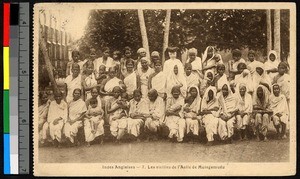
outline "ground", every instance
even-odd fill
[[[102,145],[96,144],[89,147],[84,146],[68,148],[64,147],[63,148],[43,147],[39,148],[39,156],[40,162],[51,163],[75,163],[79,162],[88,163],[120,163],[124,162],[128,163],[143,162],[145,163],[150,162],[158,163],[156,162],[289,162],[289,139],[281,140],[270,139],[269,141],[261,142],[255,140],[241,141],[235,141],[231,144],[223,144],[211,146],[207,146],[199,143],[195,144],[185,143],[180,144],[178,143],[172,143],[166,140],[160,141],[121,143],[122,144],[109,143],[105,143]]]

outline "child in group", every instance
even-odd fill
[[[177,138],[177,142],[181,143],[183,140],[184,135],[186,127],[186,123],[183,117],[183,113],[184,99],[180,94],[181,94],[180,87],[178,86],[174,86],[171,92],[172,96],[167,98],[166,111],[166,125],[169,129],[169,133],[168,137],[174,142]]]
[[[103,125],[104,125],[103,115],[103,111],[97,99],[93,98],[90,99],[88,109],[86,113],[86,118],[84,122],[85,123],[84,125],[85,137],[87,144],[88,148],[90,146],[90,142],[94,141],[95,138],[104,134],[104,129]],[[104,143],[103,142],[103,138],[101,136],[100,140],[100,144]]]
[[[197,73],[193,73],[192,70],[192,64],[190,63],[186,63],[185,66],[185,73],[187,85],[188,87],[191,86],[195,86],[199,87],[200,83],[199,76]]]
[[[278,84],[274,84],[273,87],[273,93],[270,97],[270,110],[274,112],[273,113],[272,117],[273,123],[276,129],[278,139],[284,138],[283,139],[287,138],[286,134],[286,130],[289,119],[289,113],[288,104],[286,98],[283,94],[281,94],[280,86]],[[280,130],[281,128],[281,132]]]

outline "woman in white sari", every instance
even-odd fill
[[[202,122],[204,125],[206,132],[206,136],[208,140],[208,145],[212,145],[214,141],[214,135],[216,135],[218,134],[219,114],[219,104],[217,98],[217,91],[215,87],[213,86],[211,86],[207,88],[203,96],[201,103],[201,112],[199,113],[202,117]]]
[[[140,78],[136,71],[134,69],[134,61],[130,59],[125,62],[125,63],[127,74],[124,79],[124,83],[126,87],[126,92],[128,95],[129,100],[131,100],[133,97],[133,91],[136,89],[140,88]]]
[[[271,82],[269,76],[268,76],[264,67],[262,64],[258,64],[260,65],[257,65],[256,69],[252,77],[253,87],[254,91],[256,90],[259,85],[263,85],[264,86],[270,91],[271,91]]]
[[[179,75],[179,70],[177,65],[175,65],[173,71],[167,79],[168,80],[166,85],[166,89],[167,95],[168,97],[172,96],[171,92],[173,87],[176,86],[180,86],[181,95],[184,99],[186,97],[187,89],[187,85],[185,76]]]
[[[88,99],[91,98],[91,89],[97,86],[97,82],[96,77],[94,71],[94,63],[90,61],[88,62],[87,63],[86,75],[83,78],[83,88],[85,93],[83,94],[85,94],[84,99]]]
[[[251,94],[253,93],[253,86],[252,77],[250,72],[247,68],[245,63],[240,63],[238,66],[238,71],[243,71],[239,74],[236,74],[235,77],[234,81],[232,81],[235,88],[234,89],[235,93],[239,90],[238,86],[241,84],[245,84],[247,89],[247,92]]]
[[[228,84],[229,86],[229,82],[225,73],[225,65],[223,64],[218,64],[216,70],[217,70],[217,74],[214,79],[214,81],[217,91],[217,93],[221,92],[221,88],[222,88],[224,84]]]
[[[213,85],[214,81],[214,74],[213,70],[206,70],[204,75],[204,79],[202,81],[200,85],[200,95],[202,98],[205,92],[208,87]]]
[[[249,129],[250,118],[252,113],[253,107],[252,101],[252,97],[249,93],[248,95],[247,86],[247,85],[243,83],[240,83],[236,88],[235,94],[237,99],[238,99],[238,110],[239,110],[236,116],[237,122],[237,128],[240,133],[240,137],[243,141],[244,138],[245,140],[248,135],[250,130]]]
[[[202,57],[202,66],[203,72],[204,74],[206,70],[213,70],[215,76],[216,71],[216,67],[218,64],[222,64],[223,62],[221,55],[215,52],[215,48],[212,46],[208,46],[204,52],[203,56]]]
[[[166,100],[167,97],[166,90],[167,79],[165,75],[162,70],[162,66],[161,61],[156,61],[154,65],[154,73],[152,73],[149,77],[149,83],[148,88],[151,89],[155,89],[160,97],[165,100]]]
[[[277,83],[279,85],[281,94],[285,95],[287,101],[289,106],[290,96],[290,77],[287,73],[288,68],[288,64],[285,62],[280,62],[278,66],[278,75],[275,76],[272,83],[273,84]]]
[[[83,125],[83,117],[84,117],[87,110],[86,104],[85,103],[81,98],[81,90],[79,89],[75,89],[73,93],[73,99],[69,104],[68,114],[68,119],[65,124],[64,131],[66,138],[72,143],[76,145],[79,145],[78,137],[77,135],[79,127],[80,129]]]
[[[198,52],[196,48],[192,48],[188,50],[188,58],[186,62],[186,64],[189,63],[192,65],[192,73],[196,75],[200,78],[203,78],[202,67],[202,62],[201,58],[197,56]]]
[[[197,86],[190,86],[188,90],[189,94],[188,96],[188,100],[183,109],[184,117],[186,121],[186,132],[189,136],[190,132],[193,135],[192,142],[194,142],[197,140],[199,133],[199,127],[198,114],[200,109],[201,99],[200,95],[199,94],[199,90]]]
[[[236,115],[238,110],[237,105],[238,107],[238,101],[235,95],[231,93],[230,87],[226,84],[224,84],[222,88],[222,92],[218,99],[220,106],[220,114],[219,119],[220,117],[219,123],[218,132],[222,140],[227,140],[228,144],[232,142],[232,137],[234,133],[234,124],[236,121]]]
[[[190,63],[186,63],[185,66],[185,74],[187,85],[188,87],[194,85],[198,87],[199,89],[200,82],[200,78],[198,74],[199,73],[193,73],[192,70],[192,65]]]
[[[278,59],[277,54],[277,52],[273,50],[271,50],[268,54],[268,58],[266,62],[264,63],[264,67],[266,71],[270,78],[270,81],[273,81],[273,78],[278,74],[278,70],[277,68],[280,62],[280,59]]]
[[[287,138],[286,135],[286,130],[289,120],[289,111],[287,102],[286,98],[282,93],[281,95],[280,87],[278,84],[274,84],[273,87],[273,93],[270,97],[270,108],[273,112],[272,119],[273,119],[273,123],[276,129],[278,138]],[[280,130],[281,128],[281,132]]]
[[[82,77],[80,73],[80,67],[77,63],[73,63],[72,66],[72,74],[71,74],[65,79],[66,89],[67,94],[66,97],[66,102],[69,103],[73,98],[73,90],[77,88],[82,89]]]
[[[58,144],[62,142],[62,130],[65,122],[66,122],[68,115],[68,107],[66,102],[62,100],[62,93],[60,92],[55,92],[54,95],[55,100],[50,103],[47,117],[47,121],[44,123],[42,131],[42,135],[44,142],[48,137],[48,131],[50,132],[50,136],[54,145],[60,145]]]
[[[186,127],[186,123],[183,117],[183,113],[184,99],[180,94],[181,94],[180,87],[178,86],[174,86],[171,92],[172,96],[167,98],[166,111],[166,125],[169,129],[169,133],[168,137],[172,140],[175,141],[177,138],[177,142],[182,142],[183,140],[184,135]]]
[[[39,118],[39,123],[38,127],[39,135],[39,141],[41,141],[41,143],[44,143],[43,136],[42,138],[43,132],[43,126],[44,124],[47,120],[48,113],[50,102],[51,104],[51,100],[48,99],[48,97],[47,93],[41,93],[39,96],[41,103],[39,107],[38,106]]]

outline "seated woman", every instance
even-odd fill
[[[283,139],[287,138],[286,135],[286,129],[289,119],[289,111],[287,102],[286,98],[282,93],[281,95],[280,87],[278,84],[274,84],[273,87],[273,93],[270,97],[270,110],[273,111],[272,119],[277,133],[278,139],[285,138]],[[280,130],[281,128],[281,132]]]
[[[134,69],[134,61],[129,59],[125,63],[127,74],[124,79],[124,83],[126,87],[126,92],[128,95],[130,100],[131,99],[133,98],[133,91],[136,89],[140,88],[140,78],[136,71]]]
[[[86,101],[87,111],[84,122],[84,125],[85,139],[88,144],[87,143],[88,147],[90,144],[95,138],[104,134],[104,129],[103,127],[104,123],[103,116],[104,112],[102,108],[102,103],[100,97],[98,96],[98,92],[97,88],[93,88],[91,92],[92,97]],[[100,143],[103,143],[103,138],[100,138]]]
[[[62,130],[65,122],[66,122],[68,115],[68,107],[66,102],[62,100],[62,95],[60,91],[58,91],[54,93],[54,98],[55,100],[50,103],[47,117],[47,121],[44,123],[43,128],[42,136],[44,141],[49,137],[47,135],[49,130],[50,136],[52,141],[54,145],[59,146],[59,143],[63,142],[62,141]]]
[[[254,93],[253,100],[253,116],[255,116],[255,132],[257,136],[257,139],[260,140],[262,135],[264,141],[267,141],[267,137],[266,137],[268,129],[269,121],[269,117],[272,113],[269,109],[269,100],[270,92],[265,86],[261,85],[259,85]]]
[[[90,61],[88,61],[87,64],[87,66],[85,74],[83,77],[83,81],[82,84],[84,92],[84,98],[85,100],[91,98],[91,89],[94,87],[98,86],[96,78],[94,71],[94,63]]]
[[[110,127],[110,129],[112,136],[114,136],[116,140],[114,141],[119,142],[120,142],[120,139],[124,136],[125,132],[125,130],[127,127],[127,114],[128,107],[121,99],[121,94],[122,90],[119,86],[115,86],[112,91],[113,97],[112,95],[112,100],[111,100],[107,102],[107,110]]]
[[[204,74],[207,70],[212,70],[214,75],[215,75],[216,71],[216,66],[219,64],[223,64],[223,61],[221,55],[215,52],[215,48],[212,46],[208,46],[204,52],[202,59],[202,69]]]
[[[218,134],[219,114],[219,104],[217,98],[216,99],[217,92],[216,88],[213,86],[211,86],[207,88],[203,96],[201,103],[201,112],[198,114],[200,114],[202,118],[202,122],[204,125],[206,133],[206,136],[208,140],[208,145],[212,145],[214,141],[214,135],[216,135]]]
[[[78,133],[78,129],[82,127],[83,125],[83,121],[87,108],[85,103],[81,98],[82,93],[81,89],[78,89],[78,88],[74,90],[73,95],[73,100],[69,103],[68,112],[69,113],[68,118],[65,124],[64,131],[66,138],[72,143],[76,145],[79,145],[79,142],[77,134]]]
[[[192,140],[193,144],[198,138],[199,132],[199,123],[198,118],[197,116],[200,109],[201,99],[200,95],[199,94],[199,90],[197,86],[191,86],[188,91],[189,93],[188,97],[190,101],[188,101],[185,105],[183,109],[184,117],[186,121],[186,132],[188,136],[191,133],[193,137]]]
[[[167,98],[166,111],[166,125],[169,129],[169,133],[168,137],[174,141],[177,139],[178,142],[182,142],[184,136],[186,125],[183,115],[184,98],[179,94],[181,94],[180,87],[178,86],[174,86],[171,92],[172,96]]]
[[[142,59],[141,57],[141,66],[140,70],[137,71],[140,79],[140,87],[142,94],[142,98],[145,98],[146,100],[148,93],[148,88],[149,78],[152,73],[154,73],[154,71],[153,69],[149,67],[148,62],[146,58],[147,57],[143,57]]]
[[[42,138],[43,132],[43,127],[44,123],[48,120],[47,119],[48,114],[49,106],[51,102],[48,98],[48,97],[47,93],[41,93],[39,94],[40,102],[41,102],[39,108],[38,106],[39,118],[38,124],[39,123],[38,127],[39,135],[39,141],[41,141],[41,143],[44,143],[43,136]]]
[[[240,137],[242,140],[249,136],[249,131],[250,133],[249,127],[250,119],[252,112],[253,107],[252,100],[252,96],[249,94],[248,93],[246,84],[242,83],[240,83],[236,88],[236,94],[235,92],[236,97],[238,100],[238,112],[236,116],[237,122],[237,128],[240,133]]]
[[[133,135],[135,139],[139,140],[138,138],[141,132],[140,130],[144,124],[144,120],[145,122],[148,116],[149,117],[149,105],[146,99],[142,98],[142,94],[140,90],[136,89],[133,93],[133,98],[129,103],[129,114],[130,118],[128,118],[128,125],[127,130],[129,134]]]
[[[185,77],[181,75],[179,75],[178,71],[178,67],[179,66],[175,65],[173,70],[167,79],[168,80],[166,86],[166,92],[168,97],[170,97],[172,96],[171,92],[174,86],[179,86],[180,88],[181,93],[181,97],[184,98],[186,97],[187,85]]]
[[[218,132],[222,140],[226,140],[229,143],[233,142],[232,141],[232,137],[234,133],[234,124],[236,120],[236,115],[238,111],[238,101],[234,95],[233,96],[232,92],[227,84],[224,84],[222,88],[222,92],[220,95],[218,99],[220,106],[220,112],[219,119],[220,117],[219,123]]]
[[[162,70],[162,66],[161,61],[156,61],[154,65],[154,73],[152,73],[149,77],[149,83],[148,88],[151,89],[155,89],[160,97],[165,100],[166,100],[167,97],[166,90],[167,79],[165,75]]]
[[[154,136],[154,140],[158,139],[157,138],[157,135],[161,132],[160,127],[164,122],[165,112],[165,103],[163,99],[159,96],[157,91],[155,89],[151,89],[148,93],[149,103],[149,115],[145,122],[145,129],[149,134],[149,135],[153,134]]]

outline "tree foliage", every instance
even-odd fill
[[[217,46],[220,50],[225,49],[242,48],[246,47],[266,53],[267,42],[266,35],[266,11],[262,10],[180,10],[174,9],[171,14],[171,18],[169,42],[169,46],[177,46],[181,49],[195,47],[202,53],[207,45],[212,45]],[[125,46],[131,47],[134,51],[142,46],[142,42],[138,19],[137,10],[91,10],[88,22],[84,36],[78,41],[80,50],[87,54],[90,48],[95,48],[100,54],[103,47],[107,46],[114,50],[123,50]],[[145,21],[146,25],[150,49],[150,51],[156,50],[162,53],[162,49],[165,20],[166,10],[144,10]],[[289,24],[282,21],[283,28],[282,29],[282,38],[289,41],[288,36]],[[286,51],[290,49],[285,47],[281,49]],[[286,13],[282,18],[287,18]]]

